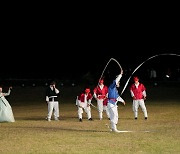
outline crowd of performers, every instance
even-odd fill
[[[119,120],[118,109],[118,102],[122,102],[124,106],[126,104],[123,98],[119,95],[117,87],[118,89],[120,86],[120,79],[122,78],[123,72],[121,72],[112,82],[109,86],[104,85],[104,80],[100,78],[98,85],[94,88],[92,94],[90,88],[86,88],[76,99],[76,104],[78,108],[78,117],[80,122],[82,122],[83,116],[82,118],[83,110],[87,115],[88,120],[92,120],[91,113],[91,105],[93,105],[91,102],[93,98],[95,98],[97,102],[97,108],[99,115],[99,120],[103,120],[103,112],[104,110],[107,116],[107,117],[110,121],[111,131],[116,132],[120,132],[117,128],[118,118]],[[147,111],[144,100],[146,99],[146,89],[144,85],[144,84],[139,82],[139,78],[136,76],[134,76],[133,81],[134,79],[134,83],[130,86],[130,93],[132,98],[133,104],[134,119],[137,120],[138,118],[138,111],[139,105],[144,113],[144,117],[146,121],[148,117]]]
[[[110,121],[111,131],[116,132],[120,132],[117,128],[118,118],[119,120],[118,109],[118,102],[122,102],[124,106],[126,104],[123,98],[119,95],[118,90],[120,86],[120,81],[122,77],[123,73],[122,71],[120,74],[116,76],[116,77],[109,86],[108,86],[104,84],[104,80],[102,77],[99,81],[98,85],[92,90],[92,93],[90,87],[86,87],[77,97],[76,100],[77,112],[78,118],[80,122],[83,122],[83,112],[85,112],[89,121],[93,121],[91,113],[91,106],[92,106],[96,107],[92,104],[92,99],[94,98],[96,100],[97,104],[97,109],[99,117],[99,120],[103,120],[103,114],[105,111],[106,115],[106,116],[109,120]],[[130,86],[130,92],[132,99],[132,103],[134,115],[134,119],[137,120],[138,118],[138,111],[139,105],[144,113],[144,117],[146,121],[148,117],[147,111],[144,100],[146,99],[146,90],[145,86],[141,83],[140,84],[139,79],[136,75],[133,79],[134,79],[134,83]],[[59,121],[59,101],[58,103],[59,90],[56,86],[56,82],[52,81],[54,82],[51,82],[47,89],[45,94],[46,98],[45,99],[47,103],[48,109],[46,120],[51,121],[53,117],[55,121]],[[11,106],[8,101],[5,97],[9,95],[10,95],[12,87],[9,87],[7,94],[2,91],[2,87],[0,87],[0,122],[15,122],[15,121],[13,113]]]

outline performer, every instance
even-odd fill
[[[46,101],[48,105],[48,111],[47,120],[50,121],[51,121],[51,119],[53,111],[54,109],[54,119],[57,121],[59,121],[59,106],[58,97],[59,91],[56,87],[56,82],[54,81],[52,81],[46,91]]]
[[[5,97],[6,96],[10,95],[12,87],[9,87],[9,89],[7,93],[3,93],[2,90],[3,89],[0,85],[0,122],[15,122],[15,121],[12,109],[9,103]]]
[[[110,114],[111,130],[118,133],[121,131],[117,130],[118,116],[118,109],[117,102],[119,101],[123,103],[125,106],[125,101],[122,99],[118,93],[118,92],[117,88],[120,87],[120,80],[122,76],[123,72],[122,72],[115,78],[117,79],[113,80],[112,85],[111,83],[108,89],[108,102],[107,106]]]
[[[148,116],[147,111],[144,100],[146,100],[146,90],[145,86],[141,83],[140,84],[139,79],[136,75],[133,79],[134,79],[134,84],[131,85],[130,88],[131,97],[133,98],[133,110],[135,119],[139,118],[138,117],[138,110],[139,106],[140,106],[144,114],[145,119],[146,121]]]
[[[103,118],[103,111],[105,111],[108,118],[109,119],[110,119],[109,112],[107,108],[107,102],[108,92],[108,88],[105,84],[104,86],[104,79],[100,79],[99,82],[98,86],[94,88],[93,93],[94,91],[94,95],[93,95],[97,102],[97,105],[99,113],[99,119],[102,120]]]
[[[90,103],[91,105],[92,97],[93,97],[90,91],[90,88],[86,88],[84,92],[82,92],[78,97],[77,95],[76,101],[76,105],[78,108],[78,113],[79,121],[82,122],[82,118],[83,110],[86,112],[88,120],[92,121],[91,112]]]

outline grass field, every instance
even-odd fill
[[[125,91],[122,97],[126,102],[126,106],[122,106],[119,102],[119,122],[117,126],[119,130],[128,130],[133,132],[117,133],[110,132],[107,126],[109,122],[104,112],[104,118],[101,122],[98,118],[98,114],[97,109],[92,107],[92,115],[93,121],[88,121],[85,114],[83,116],[84,118],[82,123],[78,121],[77,114],[77,109],[75,105],[75,99],[77,94],[81,91],[81,87],[60,87],[61,94],[59,99],[60,109],[60,121],[53,121],[49,122],[45,120],[47,112],[47,107],[44,95],[45,87],[14,87],[12,92],[8,99],[12,107],[16,122],[12,123],[0,123],[0,153],[65,153],[69,154],[82,153],[90,154],[109,153],[120,153],[124,154],[127,153],[160,154],[176,154],[180,153],[180,88],[179,84],[160,84],[156,87],[149,85],[147,88],[147,92],[148,96],[146,102],[149,118],[145,122],[141,109],[139,109],[139,116],[138,120],[134,120],[132,109],[132,100],[131,102],[129,91]],[[96,105],[96,103],[93,99],[93,104]]]

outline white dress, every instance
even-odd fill
[[[9,103],[4,96],[8,96],[10,93],[10,88],[8,92],[9,93],[0,93],[0,122],[15,122],[14,116],[12,110],[12,109]]]

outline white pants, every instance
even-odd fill
[[[103,117],[103,111],[105,111],[107,115],[108,118],[110,118],[109,112],[107,108],[107,106],[103,105],[103,101],[105,100],[101,99],[97,99],[97,105],[99,113],[99,118],[102,119]]]
[[[51,119],[51,117],[54,109],[54,117],[55,119],[59,117],[59,102],[57,101],[53,101],[55,102],[51,101],[49,102],[48,103],[48,114],[47,118],[50,119]]]
[[[146,105],[145,107],[144,99],[141,99],[137,100],[133,100],[133,108],[134,116],[137,117],[138,117],[138,110],[139,106],[140,106],[144,114],[144,117],[148,117],[147,112]]]
[[[110,118],[109,110],[108,109],[106,105],[105,106],[104,104],[103,109],[106,113],[107,117]]]
[[[79,119],[82,119],[83,110],[86,112],[88,120],[90,117],[91,119],[91,110],[90,106],[88,107],[79,107],[78,105],[78,115]]]
[[[117,125],[119,116],[118,115],[118,106],[110,103],[108,103],[107,107],[109,112],[111,125],[111,129],[116,131],[117,130],[117,126],[115,125]]]
[[[118,110],[117,105],[115,105],[110,103],[109,102],[107,106],[109,113],[110,117],[110,121],[115,124],[119,123],[118,122]]]
[[[114,105],[110,103],[108,103],[107,107],[109,111],[110,118],[111,122],[113,122],[115,124],[119,123],[118,122],[118,110],[117,105]]]

